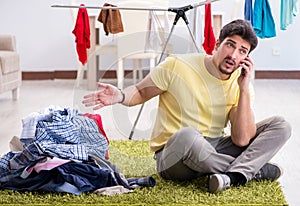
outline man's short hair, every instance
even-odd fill
[[[258,41],[256,34],[251,24],[248,20],[237,19],[229,23],[224,26],[223,27],[220,32],[219,39],[220,43],[222,43],[222,42],[225,38],[230,37],[234,35],[238,35],[239,36],[251,44],[250,50],[249,53],[257,47]]]

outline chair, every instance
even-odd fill
[[[139,78],[142,78],[142,60],[148,60],[150,69],[154,67],[158,56],[160,55],[160,51],[156,52],[153,50],[146,48],[145,47],[147,39],[147,26],[149,18],[149,11],[143,10],[120,10],[123,24],[124,28],[124,32],[118,34],[117,39],[117,62],[117,79],[119,88],[123,88],[124,82],[124,64],[126,60],[131,60],[133,64],[133,83],[136,83],[137,77],[136,71],[139,70]],[[140,8],[150,8],[156,6],[150,1],[146,1],[128,0],[126,1],[122,1],[117,4],[119,7]]]
[[[12,91],[12,96],[13,100],[17,100],[19,96],[19,88],[21,84],[21,72],[20,68],[19,55],[16,50],[16,40],[14,35],[10,35],[0,34],[0,88],[0,93],[2,93],[8,91]]]

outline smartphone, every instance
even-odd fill
[[[241,73],[242,76],[245,76],[245,70],[246,69],[242,68]]]
[[[245,74],[245,69],[243,67],[241,70],[241,75],[244,76],[245,76],[246,72]],[[249,57],[249,55],[246,56]]]

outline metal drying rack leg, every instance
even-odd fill
[[[170,39],[172,35],[174,29],[179,19],[182,18],[186,25],[188,29],[189,33],[196,48],[197,52],[200,52],[200,50],[197,45],[196,42],[196,41],[189,27],[189,22],[185,13],[187,11],[194,8],[192,5],[187,5],[189,6],[186,6],[178,8],[169,8],[168,11],[176,13],[172,27],[165,44],[160,56],[158,63],[158,64],[161,62],[167,47]],[[129,140],[132,140],[133,134],[140,117],[141,114],[145,103],[143,103],[139,111],[135,121],[132,128],[129,136]]]

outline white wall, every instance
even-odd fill
[[[64,11],[51,8],[50,5],[55,1],[47,0],[40,1],[38,0],[0,0],[0,33],[4,33],[15,34],[17,41],[17,48],[20,54],[22,70],[38,70],[61,69],[68,69],[73,68],[76,64],[76,58],[73,51],[74,49],[73,38],[71,34],[72,28],[72,22],[70,12],[69,10]]]
[[[72,70],[77,69],[77,57],[74,40],[74,35],[71,33],[74,26],[70,9],[52,8],[51,5],[56,4],[63,4],[70,5],[72,1],[68,0],[0,0],[0,33],[6,33],[15,34],[17,39],[17,48],[21,57],[21,66],[22,70]],[[274,70],[300,70],[300,45],[298,38],[300,31],[300,21],[299,16],[295,19],[295,23],[290,26],[287,31],[279,31],[280,9],[280,1],[276,0],[269,0],[271,6],[277,29],[277,37],[269,39],[260,39],[258,48],[253,52],[252,56],[255,61],[255,66],[257,70],[261,69]],[[212,11],[224,14],[223,23],[228,23],[232,18],[232,14],[236,11],[236,17],[243,18],[243,0],[221,0],[212,4]],[[190,4],[195,5],[200,1],[190,0],[170,0],[170,6],[174,7],[183,6]],[[175,34],[184,38],[189,38],[186,28],[182,24],[176,27]],[[106,1],[85,0],[77,1],[78,3],[82,3],[93,6],[102,6]],[[273,55],[273,49],[279,50],[281,55],[275,56]],[[88,10],[89,14],[98,14],[98,10]],[[113,0],[108,2],[117,4],[118,0]],[[181,47],[179,40],[177,47]],[[77,0],[72,0],[75,5]],[[186,46],[184,40],[182,46]],[[182,34],[187,36],[183,37]],[[234,6],[241,5],[238,7]]]

